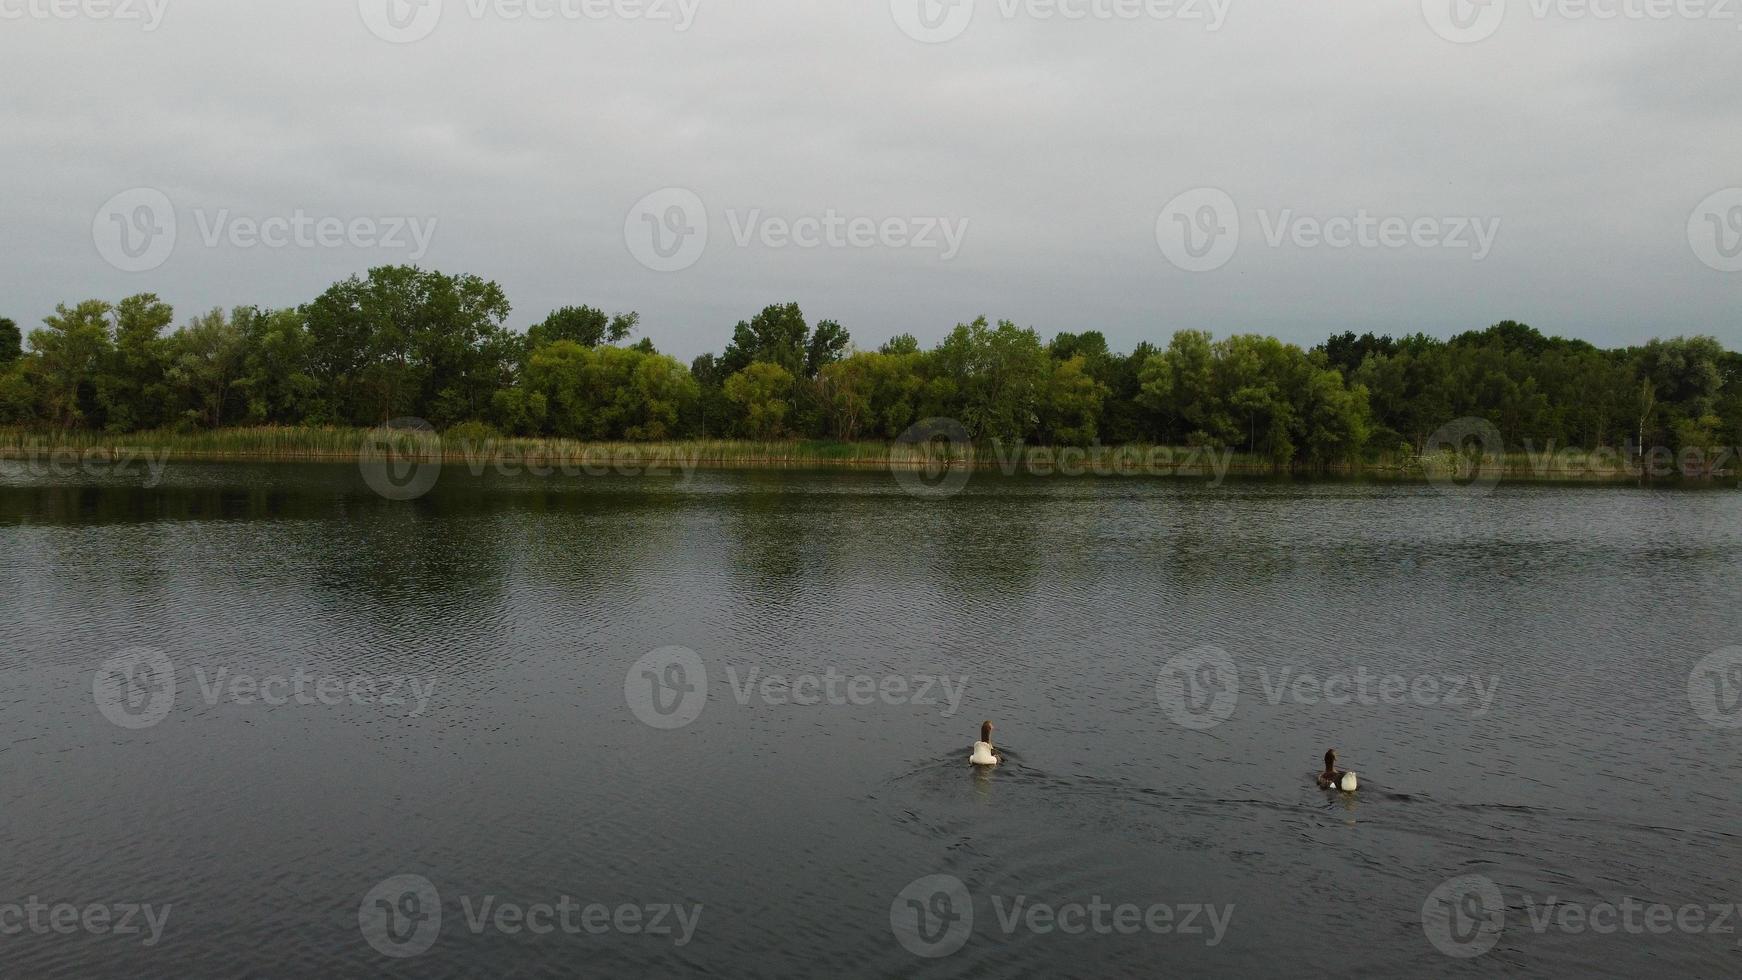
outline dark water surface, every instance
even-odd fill
[[[907,497],[886,473],[699,472],[694,478],[448,479],[424,499],[393,503],[370,493],[354,466],[176,466],[150,490],[136,478],[0,478],[0,930],[29,902],[170,908],[158,942],[91,929],[14,929],[0,936],[0,975],[29,977],[322,976],[1338,975],[1737,976],[1742,921],[1656,932],[1532,925],[1549,901],[1579,913],[1622,902],[1719,908],[1742,899],[1742,737],[1730,675],[1717,676],[1715,715],[1689,694],[1695,664],[1742,641],[1742,493],[1502,486],[1489,496],[1448,496],[1426,486],[976,478],[958,498]],[[616,923],[603,933],[470,925],[480,903],[553,904],[567,896],[577,905],[701,908],[690,942]],[[758,676],[966,677],[957,707],[896,696],[799,706],[732,683],[754,668]],[[694,649],[708,672],[706,708],[685,728],[656,729],[632,711],[638,658],[669,645]],[[1054,930],[1000,917],[1020,897],[1024,907],[1111,906],[1232,909],[1224,932]],[[108,721],[92,688],[103,664],[139,646],[173,661],[176,700],[156,724],[132,729]],[[915,956],[891,925],[910,884],[933,874],[957,878],[972,897],[965,946],[937,959]],[[444,918],[427,953],[387,958],[360,927],[379,884],[405,874],[429,880]],[[337,682],[425,684],[427,704],[261,702],[214,684],[298,673]],[[1477,949],[1482,908],[1448,926],[1424,926],[1423,906],[1442,883],[1471,874],[1495,882],[1505,905],[1485,956],[1450,957],[1429,934],[1449,927],[1453,950]],[[1209,646],[1225,651],[1238,670],[1240,694],[1221,723],[1213,684],[1181,703],[1157,676]],[[1308,777],[1331,744],[1364,779],[1354,797],[1319,792]],[[1317,686],[1360,675],[1399,675],[1412,693],[1322,700]],[[964,764],[983,718],[1013,758],[987,775]],[[393,900],[405,924],[427,907]],[[1469,681],[1493,686],[1484,712]]]

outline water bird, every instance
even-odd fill
[[[1316,778],[1321,789],[1335,789],[1345,792],[1355,792],[1358,787],[1358,778],[1356,773],[1337,769],[1337,751],[1333,748],[1325,754],[1325,769]]]
[[[980,740],[975,743],[970,761],[972,765],[983,766],[994,766],[999,764],[1003,761],[1001,756],[997,753],[991,741],[993,726],[992,722],[987,721],[982,724]]]

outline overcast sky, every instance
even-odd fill
[[[1711,0],[1715,14],[1655,19],[1509,6],[1453,10],[1467,0],[1176,0],[1183,8],[1124,0],[983,0],[956,8],[926,0],[421,0],[0,0],[0,174],[1,314],[33,326],[59,302],[157,291],[186,317],[218,304],[295,305],[368,266],[406,262],[494,279],[509,293],[518,330],[567,303],[642,312],[645,335],[683,357],[722,347],[733,323],[772,302],[797,300],[812,319],[838,318],[866,348],[904,330],[928,342],[981,313],[1052,332],[1101,328],[1120,349],[1185,328],[1269,333],[1310,346],[1335,329],[1449,334],[1508,318],[1608,345],[1694,332],[1742,343],[1742,193],[1742,137],[1742,0]],[[1087,17],[1046,17],[1058,3]],[[839,216],[833,233],[804,221]]]

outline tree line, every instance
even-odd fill
[[[684,364],[638,338],[638,315],[567,306],[521,333],[508,327],[511,306],[497,283],[398,265],[348,278],[300,307],[215,309],[175,326],[175,311],[153,294],[60,306],[26,337],[12,320],[0,319],[0,425],[128,432],[237,426],[373,426],[394,418],[420,417],[443,429],[466,423],[513,435],[637,441],[694,438],[889,440],[928,418],[955,418],[975,440],[1070,445],[1137,443],[1214,446],[1252,453],[1284,465],[1320,465],[1383,452],[1417,451],[1451,420],[1480,416],[1498,428],[1508,446],[1712,448],[1742,444],[1742,357],[1708,336],[1659,340],[1623,349],[1602,349],[1509,321],[1443,341],[1417,332],[1397,337],[1343,333],[1310,350],[1269,337],[1178,330],[1164,347],[1146,342],[1116,353],[1099,331],[1063,332],[1046,341],[1033,329],[982,318],[957,326],[930,350],[905,333],[873,349],[857,347],[840,322],[809,322],[797,304],[772,305],[736,325],[724,350]]]

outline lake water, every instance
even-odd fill
[[[1424,485],[977,477],[949,500],[910,497],[887,473],[699,472],[692,478],[446,476],[427,497],[390,502],[368,490],[356,466],[175,465],[148,489],[137,475],[0,477],[0,841],[0,974],[31,977],[719,975],[723,976],[1334,975],[1735,976],[1742,923],[1723,911],[1742,899],[1742,704],[1742,493],[1500,485],[1492,494],[1452,495]],[[1310,778],[1331,745],[1363,779],[1356,795],[1321,792]],[[983,719],[1009,758],[990,773],[965,764]]]

